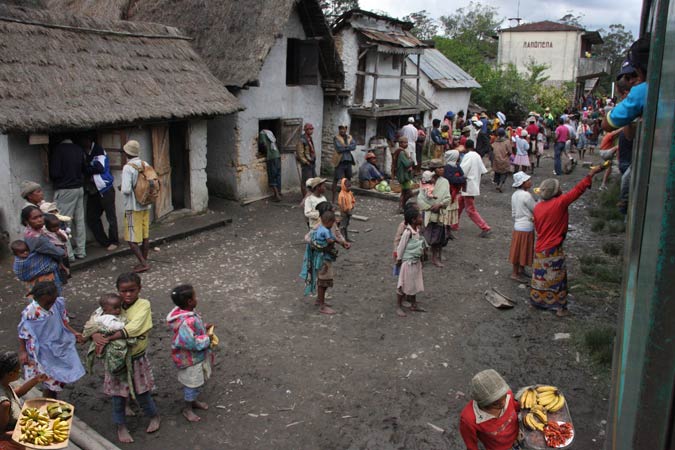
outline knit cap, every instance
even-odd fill
[[[560,182],[556,179],[550,178],[545,180],[540,184],[539,189],[539,196],[544,200],[548,200],[554,197],[558,193],[560,186]]]
[[[22,181],[20,185],[21,191],[20,196],[25,199],[28,195],[39,189],[41,189],[41,185],[35,182],[31,181]]]
[[[476,374],[471,381],[470,392],[471,398],[477,403],[479,407],[486,407],[498,400],[508,393],[509,387],[505,381],[498,372],[493,369],[487,369]]]

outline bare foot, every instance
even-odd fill
[[[432,262],[433,265],[440,268],[444,267],[444,264],[442,263],[438,260],[432,258],[431,262]]]
[[[117,431],[118,439],[120,442],[125,443],[133,443],[134,441],[127,428],[125,425],[118,425]]]
[[[426,310],[416,303],[413,303],[410,308],[410,311],[417,312],[426,312]]]
[[[125,416],[130,417],[136,416],[136,414],[131,408],[128,404],[125,407]]]
[[[524,276],[516,275],[511,275],[510,278],[515,281],[522,283],[527,283],[531,280],[525,278]]]
[[[199,401],[193,401],[192,403],[192,407],[196,409],[207,410],[209,408],[207,403]]]
[[[337,312],[325,304],[320,308],[319,312],[323,314],[329,315],[333,315]]]
[[[325,301],[323,305],[326,306],[330,307],[333,305],[330,303],[326,302]],[[318,300],[314,302],[314,305],[317,306],[321,306],[321,303],[318,302]]]
[[[569,310],[565,309],[558,309],[556,313],[556,316],[560,317],[564,317],[570,315]]]
[[[152,433],[157,431],[160,427],[161,419],[159,415],[155,415],[157,416],[152,417],[148,426],[146,429],[147,434],[148,433]]]
[[[397,308],[396,312],[398,317],[407,317],[407,315],[401,308]]]
[[[150,266],[147,264],[143,265],[139,264],[139,265],[133,267],[132,271],[135,273],[141,273],[150,270]]]
[[[183,416],[190,422],[197,422],[201,420],[201,418],[193,412],[193,410],[188,408],[184,408],[182,412]]]

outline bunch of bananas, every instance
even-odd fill
[[[535,405],[523,418],[523,422],[529,429],[534,430],[543,431],[544,427],[547,423],[547,416],[545,411],[539,405]]]
[[[69,435],[70,427],[67,421],[60,418],[56,418],[52,424],[53,440],[56,444],[64,441],[68,439]]]
[[[562,393],[554,386],[539,386],[536,388],[537,396],[537,404],[542,406],[544,410],[550,413],[554,413],[560,410],[565,404],[565,399]]]
[[[22,426],[27,426],[29,427],[38,426],[49,423],[50,418],[46,415],[36,408],[26,408],[22,413],[22,415],[19,420],[19,424]]]
[[[531,409],[535,405],[537,401],[537,391],[533,388],[529,388],[525,389],[520,398],[520,402],[521,408],[526,409]]]
[[[68,420],[72,415],[72,409],[68,405],[62,404],[51,404],[47,406],[47,413],[50,419],[54,419],[59,418],[63,420]]]
[[[30,443],[43,446],[50,445],[54,440],[54,433],[50,428],[48,423],[40,423],[30,420],[24,425],[22,425],[21,432],[19,440],[22,442]]]

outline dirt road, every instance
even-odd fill
[[[160,432],[146,436],[144,418],[131,418],[130,427],[136,442],[125,449],[463,449],[458,430],[458,415],[468,400],[468,385],[473,374],[490,366],[502,373],[513,389],[536,382],[556,384],[565,391],[577,430],[576,449],[602,449],[609,387],[607,377],[598,377],[586,356],[569,340],[553,341],[555,333],[575,333],[599,321],[615,321],[616,307],[610,300],[600,303],[576,293],[570,318],[558,319],[552,314],[530,309],[525,303],[527,290],[509,279],[508,249],[511,235],[510,193],[496,193],[486,176],[476,207],[494,229],[490,239],[478,238],[479,230],[464,216],[460,230],[444,251],[446,268],[424,267],[426,291],[418,297],[429,311],[398,319],[394,310],[395,279],[391,275],[392,238],[401,216],[395,214],[395,202],[358,197],[358,213],[370,217],[368,222],[353,221],[354,248],[340,251],[332,303],[339,313],[331,317],[319,315],[311,299],[302,298],[303,285],[297,278],[302,258],[305,225],[296,201],[278,205],[262,202],[236,209],[233,225],[170,244],[153,253],[154,269],[143,276],[142,296],[152,301],[155,328],[152,332],[149,351],[157,381],[156,399],[164,420]],[[172,305],[168,294],[174,285],[189,282],[197,288],[199,307],[206,320],[214,323],[222,342],[213,376],[202,394],[211,407],[199,424],[189,424],[180,416],[181,394],[169,353],[170,335],[164,320]],[[102,292],[114,291],[114,278],[132,264],[131,258],[122,258],[78,272],[65,292],[71,310],[77,314],[74,324],[80,328]],[[78,415],[107,438],[114,440],[110,401],[101,394],[102,369],[66,390],[63,397],[76,405]],[[0,338],[3,348],[16,347],[15,325],[22,305],[19,283],[6,281],[11,284],[0,296],[0,313],[4,324]],[[582,204],[575,204],[571,213],[573,228],[567,246],[570,259],[572,285],[578,272],[574,257],[589,251],[588,222]],[[519,303],[512,311],[498,311],[482,299],[482,292],[493,286]],[[551,172],[551,160],[545,160],[535,177],[535,185]],[[581,170],[562,181],[565,190],[581,177]],[[2,280],[10,280],[5,266]]]

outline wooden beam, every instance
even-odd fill
[[[379,51],[378,53],[376,49],[375,54],[374,74],[373,77],[373,88],[371,109],[374,111],[376,108],[377,85],[378,81],[378,75]]]
[[[416,93],[416,105],[419,105],[420,89],[420,66],[421,54],[417,54],[417,72]]]
[[[418,78],[418,75],[396,75],[378,74],[374,72],[361,71],[357,71],[356,73],[357,75],[372,76],[378,76],[379,78],[398,79],[413,79]]]
[[[400,62],[400,74],[401,78],[400,80],[399,97],[398,97],[400,102],[402,98],[402,97],[404,81],[404,78],[406,74],[405,71],[405,63],[406,59],[404,56]],[[395,57],[397,56],[392,56]]]

